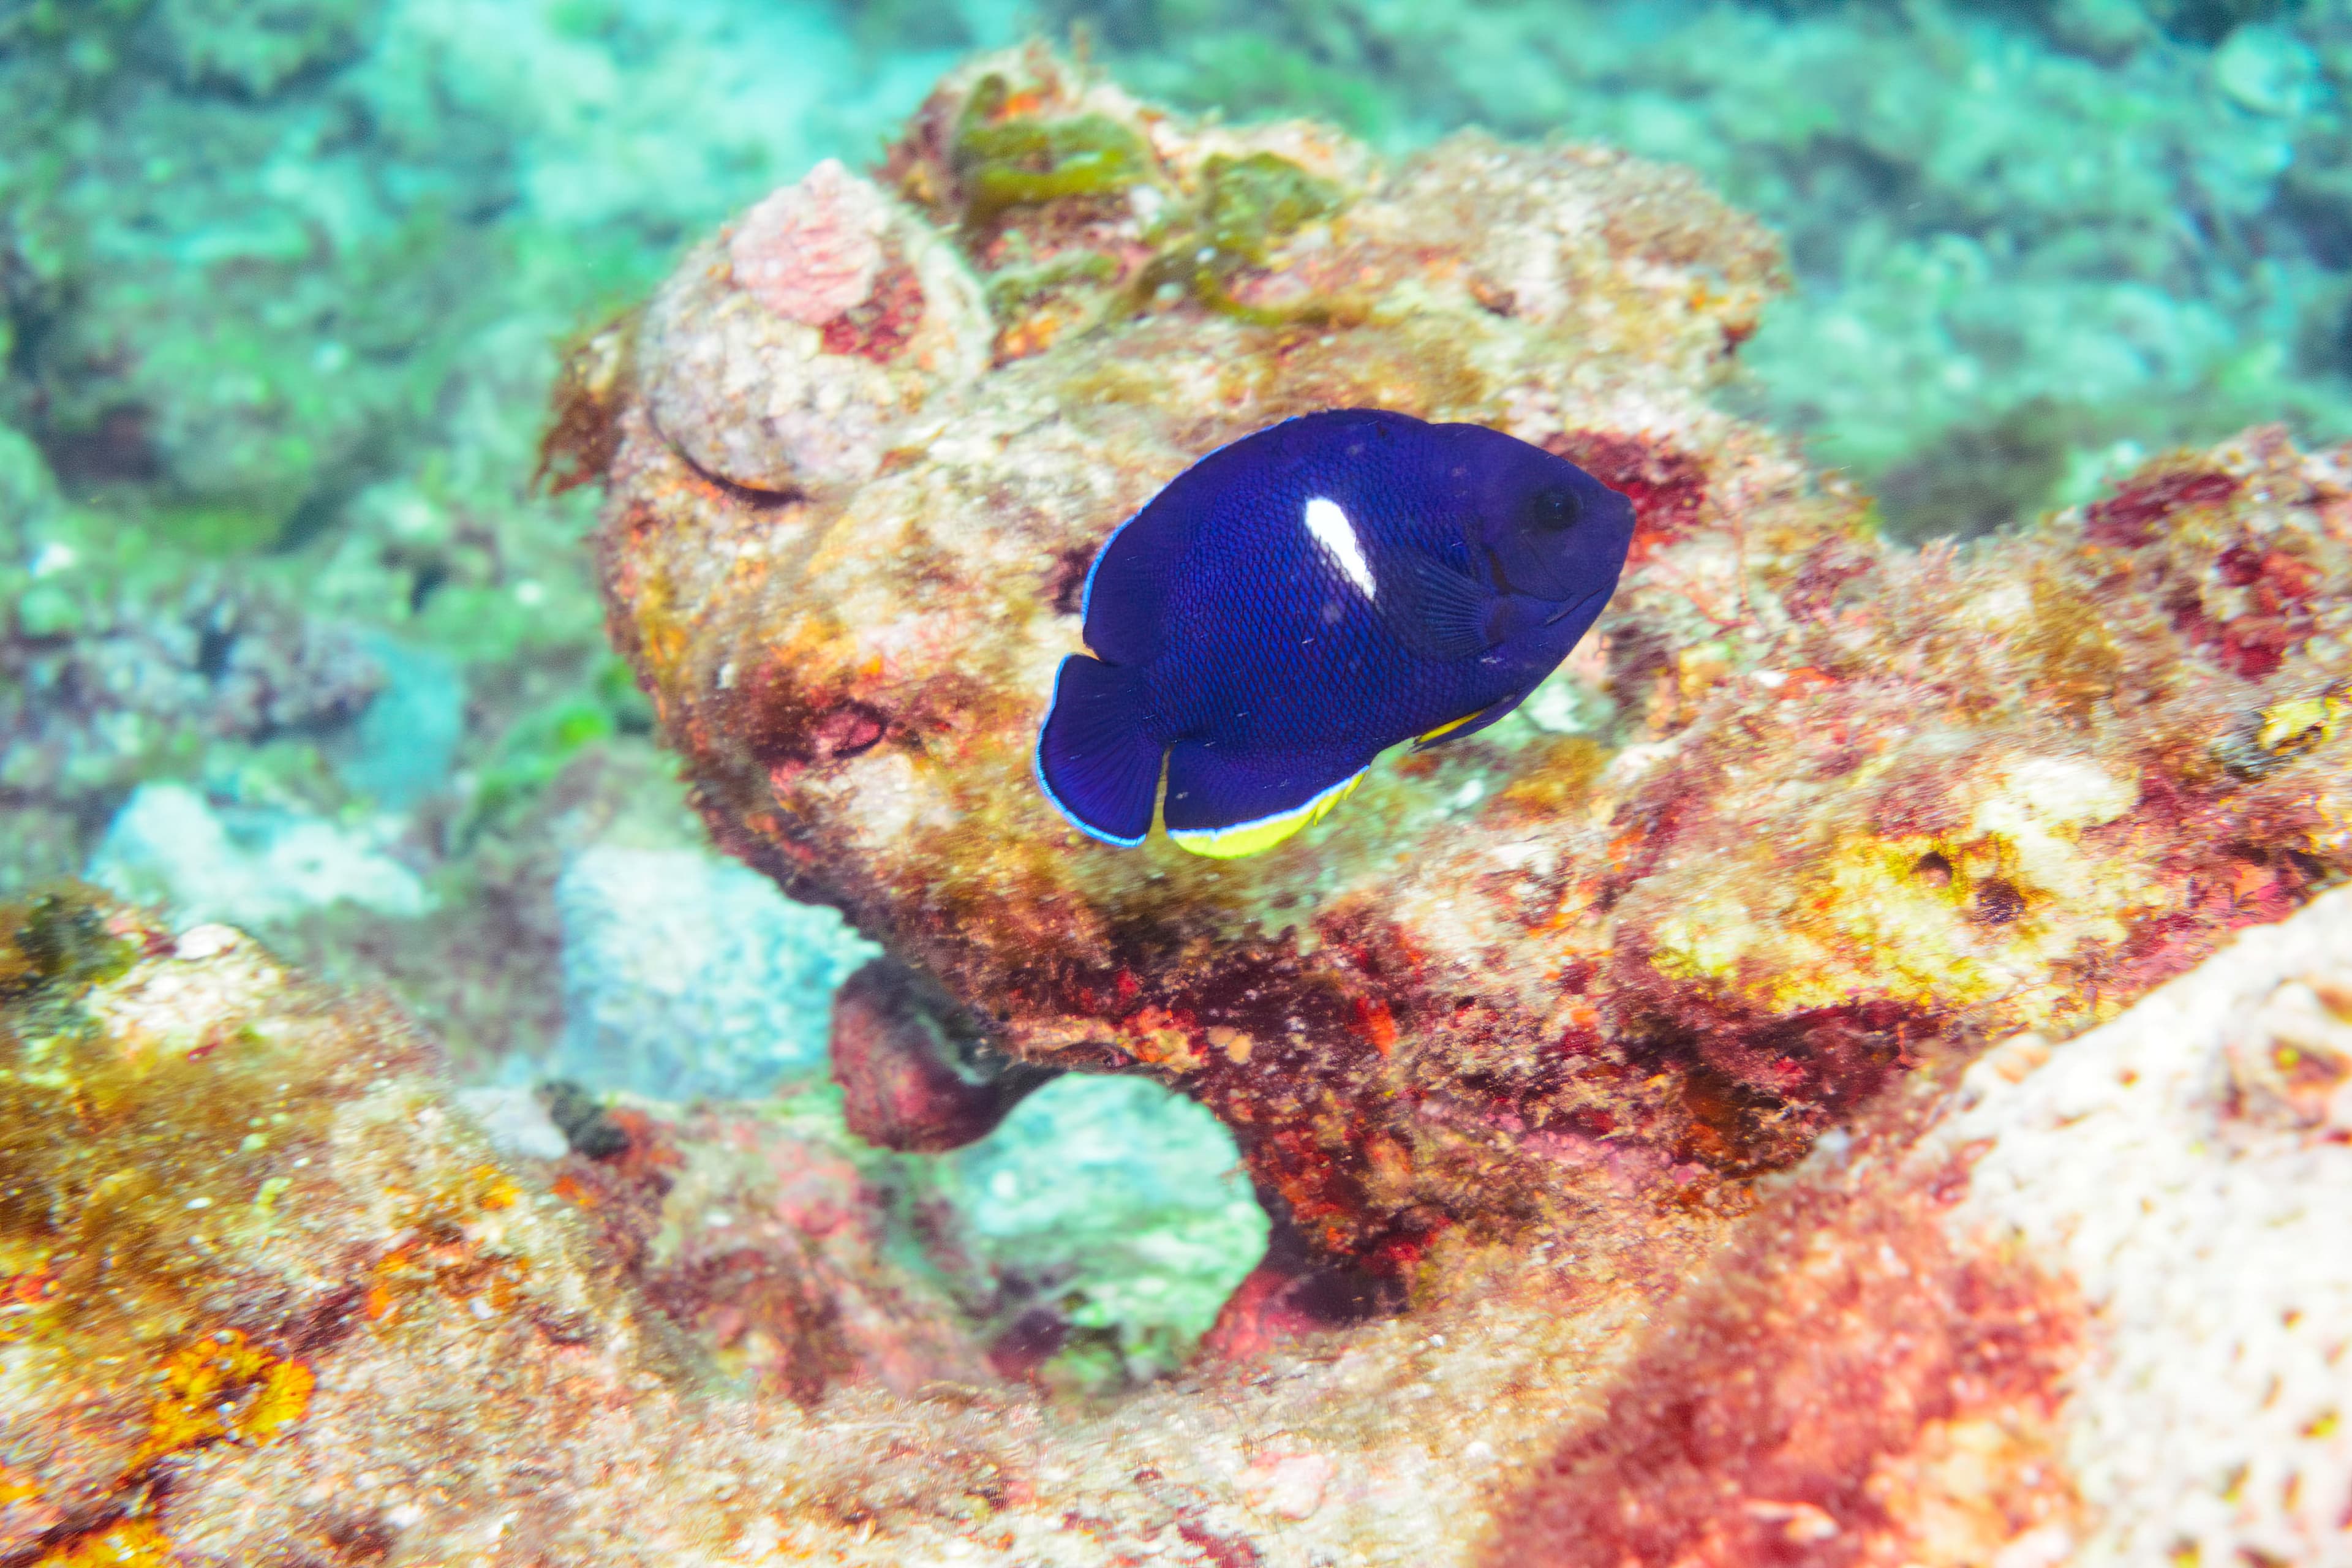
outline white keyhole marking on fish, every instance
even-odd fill
[[[1305,523],[1308,531],[1347,577],[1370,600],[1376,598],[1377,584],[1351,523],[1339,505],[1327,498],[1316,497],[1305,503]]]

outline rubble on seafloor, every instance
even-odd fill
[[[2265,433],[2158,462],[2098,502],[1960,550],[1884,546],[1863,498],[1706,401],[1780,277],[1770,239],[1682,174],[1597,149],[1455,139],[1394,170],[1319,127],[1192,124],[1031,52],[951,76],[862,195],[837,170],[694,253],[646,313],[588,347],[623,373],[570,379],[555,456],[610,464],[602,550],[613,616],[719,842],[798,894],[831,902],[1035,1066],[1149,1074],[1200,1101],[1237,1138],[1274,1233],[1188,1367],[1110,1400],[1045,1395],[1023,1338],[959,1294],[950,1236],[915,1257],[879,1218],[912,1191],[777,1106],[602,1111],[595,1158],[531,1131],[498,1145],[452,1102],[429,1042],[383,1005],[324,995],[223,926],[173,932],[89,895],[57,893],[11,912],[0,963],[0,1107],[12,1168],[0,1197],[0,1561],[1379,1564],[2333,1563],[2352,1500],[2352,1278],[2327,1236],[2352,1189],[2352,891],[2328,889],[2352,860],[2352,460]],[[1272,854],[1235,864],[1084,841],[1035,793],[1028,751],[1095,548],[1199,452],[1289,413],[1337,403],[1486,421],[1570,455],[1637,501],[1635,560],[1599,636],[1522,714],[1454,747],[1380,769],[1342,812]],[[856,226],[797,281],[745,232],[803,233],[832,213]],[[746,368],[725,398],[665,380],[688,363]],[[823,322],[759,313],[847,292],[872,290]],[[980,301],[988,364],[964,353]]]

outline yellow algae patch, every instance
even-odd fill
[[[1664,973],[1677,980],[1731,980],[1739,963],[1770,936],[1758,924],[1751,910],[1737,899],[1727,895],[1686,905],[1680,912],[1657,921],[1653,963]]]
[[[162,1370],[164,1391],[151,1416],[149,1436],[132,1467],[223,1438],[267,1446],[304,1416],[316,1380],[307,1365],[260,1348],[236,1330],[223,1330],[197,1340],[171,1354]]]
[[[1770,876],[1727,873],[1714,896],[1694,901],[1658,922],[1654,964],[1669,978],[1736,987],[1755,1003],[1782,1014],[1838,1005],[1867,994],[1937,1010],[2013,996],[2020,1026],[2042,1023],[2053,999],[2040,993],[2050,967],[2085,942],[2116,942],[2126,935],[2123,916],[2145,893],[2140,876],[2084,851],[2081,832],[2121,817],[2135,799],[2132,788],[2086,763],[2038,758],[2014,766],[1976,805],[1964,837],[1861,837],[1836,845],[1801,878],[1795,897],[1767,910],[1752,905],[1750,889],[1772,887]]]
[[[488,1163],[476,1165],[468,1173],[472,1196],[478,1206],[486,1210],[497,1210],[511,1206],[521,1194],[520,1187],[499,1167]]]
[[[2282,700],[2242,716],[2238,725],[2212,743],[2211,754],[2230,773],[2242,780],[2257,780],[2297,757],[2335,742],[2344,732],[2344,721],[2352,716],[2352,682],[2338,682],[2314,695]]]
[[[1173,1016],[1158,1007],[1148,1007],[1121,1025],[1118,1037],[1122,1046],[1139,1061],[1180,1073],[1196,1070],[1203,1061],[1190,1035]]]
[[[1762,918],[1730,892],[1660,922],[1656,967],[1672,978],[1737,985],[1771,1012],[1794,1013],[1846,1004],[1860,994],[1888,996],[1920,1007],[1968,1005],[1996,993],[2002,984],[1982,961],[1953,877],[1919,872],[1937,853],[1933,840],[1864,839],[1839,847],[1801,885],[1798,898],[1775,918]]]
[[[2272,756],[2290,755],[2332,741],[2339,722],[2352,712],[2352,697],[2331,692],[2321,696],[2284,701],[2259,710],[2260,726],[2256,734],[2256,744]]]
[[[1979,803],[1970,821],[1976,837],[2000,839],[2013,855],[2016,875],[2051,895],[2074,900],[2093,896],[2102,878],[2094,862],[2081,852],[2076,842],[2081,830],[2116,821],[2130,809],[2137,794],[2132,787],[2088,763],[2065,758],[2036,758],[2018,763],[2007,773],[2000,788]]]
[[[1982,958],[1980,930],[1969,922],[1971,879],[1963,868],[1969,857],[1926,837],[1871,839],[1846,846],[1833,858],[1825,879],[1829,893],[1822,914],[1844,952],[1862,954],[1874,965],[1868,977],[1873,988],[1917,1005],[1968,1006],[1982,1001],[2012,982],[2006,966],[1990,970]],[[1864,977],[1856,973],[1840,978],[1849,990]]]
[[[1530,759],[1523,758],[1497,798],[1528,816],[1542,816],[1564,814],[1585,801],[1612,753],[1599,742],[1584,735],[1569,735],[1553,740]]]
[[[257,1446],[267,1446],[304,1418],[315,1386],[315,1376],[304,1363],[284,1359],[269,1368],[236,1426],[240,1436]]]

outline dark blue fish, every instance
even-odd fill
[[[1265,850],[1330,810],[1385,748],[1415,737],[1423,744],[1470,734],[1507,714],[1566,657],[1611,597],[1634,528],[1631,503],[1569,461],[1486,426],[1429,424],[1397,413],[1344,409],[1291,419],[1220,448],[1181,475],[1109,538],[1087,579],[1082,633],[1094,654],[1065,659],[1036,748],[1036,771],[1049,799],[1083,831],[1114,845],[1135,846],[1147,835],[1166,757],[1165,828],[1180,846],[1226,858]]]

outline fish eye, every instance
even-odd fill
[[[1581,507],[1576,492],[1565,486],[1549,486],[1533,491],[1520,502],[1515,521],[1522,531],[1539,533],[1558,533],[1574,525],[1580,518]]]

